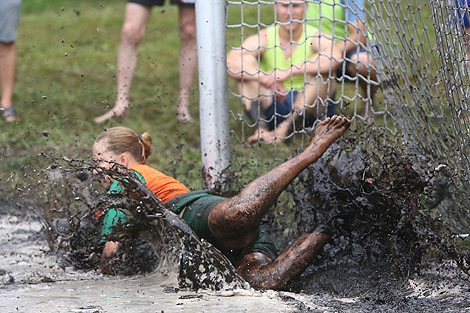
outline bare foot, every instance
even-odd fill
[[[334,115],[333,117],[327,118],[319,123],[315,129],[310,142],[306,150],[314,148],[319,148],[321,154],[337,139],[350,127],[351,121],[347,118]]]
[[[96,124],[101,124],[110,119],[115,118],[123,117],[125,116],[127,111],[127,107],[121,108],[116,108],[116,107],[104,114],[95,118],[94,120]]]
[[[276,142],[277,143],[281,143],[285,141],[285,139],[281,137],[277,137],[274,131],[270,131],[266,129],[261,128],[252,135],[252,136],[248,137],[247,141],[250,143],[254,143],[258,141],[262,141],[268,143]]]
[[[369,124],[373,124],[374,122],[374,116],[373,111],[372,109],[374,105],[372,104],[371,106],[368,102],[364,102],[364,103],[361,114],[364,118]]]
[[[190,114],[189,113],[188,111],[187,113],[181,112],[177,112],[177,119],[182,122],[191,122],[192,120],[192,118]]]
[[[177,119],[182,122],[191,122],[192,120],[192,118],[189,111],[189,104],[186,98],[184,98],[180,97],[178,100],[176,107],[177,107]]]

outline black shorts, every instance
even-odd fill
[[[129,3],[134,3],[146,6],[161,6],[164,4],[165,0],[128,0]],[[170,3],[175,5],[184,6],[194,6],[194,1],[196,0],[170,0]]]

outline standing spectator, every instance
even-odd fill
[[[0,108],[3,118],[8,122],[12,122],[18,120],[12,106],[12,101],[17,63],[17,59],[16,46],[15,42],[17,38],[17,32],[20,13],[21,0],[0,0],[0,75],[1,97]]]
[[[144,35],[147,21],[150,15],[153,6],[162,6],[165,0],[128,0],[126,8],[126,13],[121,35],[121,41],[119,49],[118,58],[117,97],[115,105],[111,110],[95,119],[95,123],[102,123],[111,118],[121,116],[128,110],[129,104],[129,95],[131,84],[137,61],[137,53],[139,44]],[[179,32],[181,44],[179,63],[179,79],[180,89],[179,98],[177,102],[177,118],[181,121],[191,121],[191,117],[189,111],[189,93],[192,85],[195,69],[197,65],[197,53],[195,23],[195,15],[194,0],[171,0],[171,4],[175,4],[179,6]]]
[[[318,28],[321,32],[332,36],[335,40],[335,49],[339,51],[342,56],[343,63],[332,64],[332,66],[340,65],[337,69],[337,75],[338,79],[342,78],[347,80],[358,79],[364,94],[364,103],[361,114],[371,119],[372,113],[370,105],[374,105],[376,90],[377,75],[376,70],[376,63],[371,54],[370,50],[367,46],[367,35],[364,23],[363,6],[363,0],[311,0],[307,12],[307,23]]]

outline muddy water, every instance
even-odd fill
[[[177,221],[163,216],[161,212],[149,212],[158,218],[140,220],[136,225],[147,226],[135,231],[151,233],[150,243],[155,251],[157,266],[147,274],[103,276],[95,266],[93,230],[78,237],[79,245],[73,246],[74,240],[64,235],[53,237],[54,251],[50,251],[51,232],[45,232],[44,212],[38,208],[4,201],[0,203],[0,312],[246,312],[250,311],[267,312],[470,312],[470,280],[465,271],[467,264],[446,233],[441,231],[444,227],[423,213],[423,190],[430,182],[416,172],[407,160],[391,153],[385,169],[372,169],[359,150],[340,154],[341,149],[334,147],[318,163],[303,174],[298,181],[293,195],[297,209],[277,208],[265,219],[263,228],[274,237],[278,249],[282,249],[293,238],[322,224],[327,224],[336,232],[332,240],[318,259],[284,292],[261,292],[252,290],[241,283],[226,263],[202,243],[187,235],[183,226],[170,231]],[[81,217],[94,206],[96,191],[91,190],[84,196],[82,187],[65,188],[62,182],[50,189],[70,197],[49,196],[47,219],[72,215],[82,221]],[[79,199],[87,205],[69,210],[78,203],[60,203],[61,199]],[[132,201],[127,204],[139,214],[145,203]],[[124,258],[132,264],[139,264],[127,253]],[[185,255],[191,266],[182,263],[178,256]],[[207,271],[217,275],[200,276]],[[174,247],[185,246],[184,253]],[[197,259],[198,252],[206,257]],[[199,247],[192,252],[190,247]]]
[[[0,215],[0,279],[0,312],[263,312],[470,312],[470,283],[467,277],[450,262],[446,261],[437,263],[433,260],[429,260],[429,265],[425,265],[421,274],[405,280],[390,280],[379,277],[369,277],[349,268],[328,269],[315,277],[318,287],[317,291],[312,294],[285,292],[259,292],[241,289],[232,291],[198,291],[178,290],[177,277],[158,275],[139,275],[131,277],[105,277],[97,272],[75,270],[71,267],[61,266],[57,255],[50,252],[43,229],[43,225],[37,217],[13,213]],[[361,294],[354,296],[345,296],[344,286],[357,289],[361,284],[364,288]]]
[[[104,276],[95,271],[81,271],[61,264],[59,255],[51,252],[39,216],[18,214],[8,210],[11,214],[0,214],[0,312],[201,312],[291,312],[295,307],[284,301],[274,292],[259,292],[252,290],[206,291],[200,290],[199,292],[179,290],[175,272],[165,275],[154,273],[145,276],[141,275],[130,277]]]

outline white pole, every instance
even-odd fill
[[[230,161],[230,140],[227,83],[225,23],[226,25],[226,0],[195,0],[195,6],[196,16],[199,93],[201,152],[203,171],[203,188],[218,191],[225,190],[228,185],[226,181],[229,175]]]

